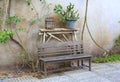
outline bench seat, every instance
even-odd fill
[[[40,61],[49,62],[62,61],[72,60],[76,60],[86,58],[90,58],[92,56],[88,54],[77,54],[75,55],[68,55],[60,56],[56,56],[50,57],[40,58]]]
[[[89,71],[91,71],[91,61],[92,55],[88,54],[85,54],[84,51],[83,46],[83,42],[81,41],[69,41],[65,42],[59,42],[55,43],[55,42],[44,43],[40,44],[40,47],[38,49],[39,59],[40,65],[40,69],[41,73],[43,73],[46,77],[49,72],[54,72],[60,70],[71,68],[72,69],[73,67],[80,68],[80,67],[84,68],[84,66],[88,67]],[[50,65],[52,66],[52,64],[59,65],[61,62],[64,66],[65,62],[68,62],[70,67],[59,68],[51,70],[47,69],[47,66]],[[87,60],[88,62],[89,63],[85,65],[84,62],[84,60]],[[72,66],[74,60],[77,66]]]

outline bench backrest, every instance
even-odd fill
[[[66,42],[54,42],[44,43],[40,44],[40,47],[38,49],[39,56],[42,57],[54,56],[65,55],[80,54],[84,53],[83,52],[83,42],[81,41],[68,41]]]

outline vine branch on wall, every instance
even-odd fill
[[[9,0],[3,0],[3,14],[4,12],[3,16],[2,25],[2,30],[4,30],[6,26],[5,21],[8,15],[9,2]]]
[[[6,23],[6,19],[9,18],[10,20],[9,20],[9,25],[8,25],[10,28],[9,28],[11,31],[14,30],[16,28],[16,23],[18,23],[20,20],[18,19],[18,17],[15,16],[10,16],[11,13],[10,12],[11,11],[12,0],[4,0],[4,12],[3,13],[4,13],[3,19],[4,18],[4,22],[3,22],[2,27],[3,27],[2,29],[3,29],[3,32],[6,29],[6,25],[5,24],[8,24]],[[22,49],[22,51],[25,53],[26,57],[25,59],[27,59],[27,62],[24,62],[24,64],[27,64],[27,66],[30,58],[29,54],[30,55],[26,48],[23,44],[21,39],[16,31],[17,37],[19,38],[16,40],[13,35],[10,35],[10,40],[12,41],[16,44]],[[37,15],[38,18],[38,12],[36,10],[32,2],[32,6],[34,9],[36,13],[35,15]],[[15,27],[13,30],[12,27]],[[33,63],[30,64],[33,66]],[[45,1],[45,0],[42,0],[42,1]],[[32,67],[32,68],[35,68],[35,67]],[[12,20],[11,20],[12,19]],[[30,65],[29,65],[30,66]],[[34,69],[33,69],[34,70]]]
[[[88,8],[88,0],[86,0],[86,5],[85,14],[83,26],[81,38],[81,40],[85,39],[83,38],[85,26],[87,27],[87,30],[92,40],[96,46],[97,46],[104,51],[106,52],[102,55],[106,57],[109,55],[109,50],[107,50],[102,47],[96,42],[91,33],[89,29],[88,23],[87,20]]]

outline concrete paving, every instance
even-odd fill
[[[97,64],[93,63],[92,66],[92,71],[88,71],[87,69],[83,70],[83,69],[71,71],[69,71],[61,73],[54,74],[50,75],[46,78],[42,79],[39,79],[32,77],[29,76],[17,78],[7,79],[0,80],[0,82],[120,82],[120,62],[115,62],[117,63],[107,63]]]

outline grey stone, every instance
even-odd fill
[[[113,82],[120,82],[120,70],[118,71],[112,71],[108,73],[105,74],[104,77],[112,81]]]
[[[49,75],[48,77],[43,79],[39,79],[29,76],[25,76],[17,78],[8,78],[0,80],[0,82],[120,82],[120,62],[116,62],[118,63],[109,63],[97,64],[93,63],[92,66],[92,71],[88,71],[87,69],[83,70],[83,69],[71,71],[69,71],[61,73]]]
[[[75,82],[72,78],[65,76],[59,76],[50,78],[43,79],[40,81],[44,82]]]

